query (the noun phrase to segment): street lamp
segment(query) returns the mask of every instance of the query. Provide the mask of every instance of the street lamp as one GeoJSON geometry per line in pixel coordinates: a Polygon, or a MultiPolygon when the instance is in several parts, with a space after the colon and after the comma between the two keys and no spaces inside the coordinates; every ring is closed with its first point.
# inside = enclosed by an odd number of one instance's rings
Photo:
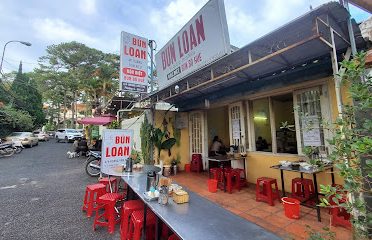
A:
{"type": "Polygon", "coordinates": [[[28,42],[15,40],[10,40],[12,41],[8,41],[4,46],[3,50],[2,57],[0,65],[0,72],[1,74],[3,62],[5,51],[7,44],[11,43],[12,42],[18,42],[22,44],[27,46],[31,46],[32,44],[28,42]]]}

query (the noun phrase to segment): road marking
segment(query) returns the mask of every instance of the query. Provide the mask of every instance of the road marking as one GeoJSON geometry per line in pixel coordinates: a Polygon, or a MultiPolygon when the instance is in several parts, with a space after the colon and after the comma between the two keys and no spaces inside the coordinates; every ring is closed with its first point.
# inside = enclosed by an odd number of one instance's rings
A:
{"type": "Polygon", "coordinates": [[[36,201],[40,200],[40,198],[31,198],[31,201],[36,201]]]}
{"type": "Polygon", "coordinates": [[[0,190],[7,189],[13,189],[17,187],[17,185],[10,185],[12,186],[8,186],[0,187],[0,190]]]}

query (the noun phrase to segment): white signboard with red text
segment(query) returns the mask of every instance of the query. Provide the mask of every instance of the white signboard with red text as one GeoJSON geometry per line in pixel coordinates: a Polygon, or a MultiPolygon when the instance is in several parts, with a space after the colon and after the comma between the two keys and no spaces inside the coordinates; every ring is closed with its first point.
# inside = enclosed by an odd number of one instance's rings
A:
{"type": "Polygon", "coordinates": [[[230,44],[224,4],[223,0],[210,0],[163,48],[159,50],[155,57],[156,62],[159,90],[164,88],[193,72],[224,56],[230,52],[230,44]]]}
{"type": "Polygon", "coordinates": [[[120,176],[124,176],[125,174],[126,160],[131,154],[133,134],[133,130],[111,129],[103,129],[102,147],[101,172],[109,175],[120,176]]]}
{"type": "Polygon", "coordinates": [[[143,92],[147,92],[147,88],[148,84],[147,79],[148,74],[147,70],[148,66],[148,56],[147,52],[148,46],[148,39],[134,35],[123,31],[121,34],[121,43],[120,66],[120,85],[119,89],[123,91],[143,92]]]}

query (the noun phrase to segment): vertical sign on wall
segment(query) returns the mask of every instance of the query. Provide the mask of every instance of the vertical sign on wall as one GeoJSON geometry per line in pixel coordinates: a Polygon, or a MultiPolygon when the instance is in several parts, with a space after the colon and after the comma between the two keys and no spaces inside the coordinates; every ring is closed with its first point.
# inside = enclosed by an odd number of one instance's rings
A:
{"type": "Polygon", "coordinates": [[[125,164],[126,160],[131,154],[133,134],[133,130],[111,129],[103,129],[102,149],[101,172],[110,175],[119,176],[123,176],[125,173],[125,169],[126,165],[125,164]]]}
{"type": "Polygon", "coordinates": [[[147,92],[147,88],[148,84],[147,80],[148,72],[148,56],[147,52],[148,46],[148,39],[134,35],[123,31],[121,34],[121,43],[120,66],[120,82],[119,89],[122,91],[143,92],[147,92]]]}

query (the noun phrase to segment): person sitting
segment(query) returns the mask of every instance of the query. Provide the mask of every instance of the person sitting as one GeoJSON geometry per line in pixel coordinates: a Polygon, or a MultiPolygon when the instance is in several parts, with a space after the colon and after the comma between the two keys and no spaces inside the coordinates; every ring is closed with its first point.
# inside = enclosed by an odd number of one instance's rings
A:
{"type": "Polygon", "coordinates": [[[212,144],[210,148],[210,156],[213,156],[226,155],[226,151],[224,145],[223,147],[222,140],[217,136],[216,135],[213,139],[212,144]]]}
{"type": "Polygon", "coordinates": [[[79,142],[78,140],[78,145],[77,152],[80,153],[81,151],[82,155],[86,156],[86,152],[88,151],[88,145],[86,139],[87,138],[82,138],[79,142]]]}
{"type": "Polygon", "coordinates": [[[102,141],[103,140],[98,139],[94,139],[93,142],[94,142],[92,147],[91,150],[96,151],[101,151],[102,141]]]}
{"type": "Polygon", "coordinates": [[[263,151],[267,149],[268,149],[268,145],[267,141],[260,136],[259,136],[257,141],[256,142],[256,150],[259,151],[263,151]]]}

